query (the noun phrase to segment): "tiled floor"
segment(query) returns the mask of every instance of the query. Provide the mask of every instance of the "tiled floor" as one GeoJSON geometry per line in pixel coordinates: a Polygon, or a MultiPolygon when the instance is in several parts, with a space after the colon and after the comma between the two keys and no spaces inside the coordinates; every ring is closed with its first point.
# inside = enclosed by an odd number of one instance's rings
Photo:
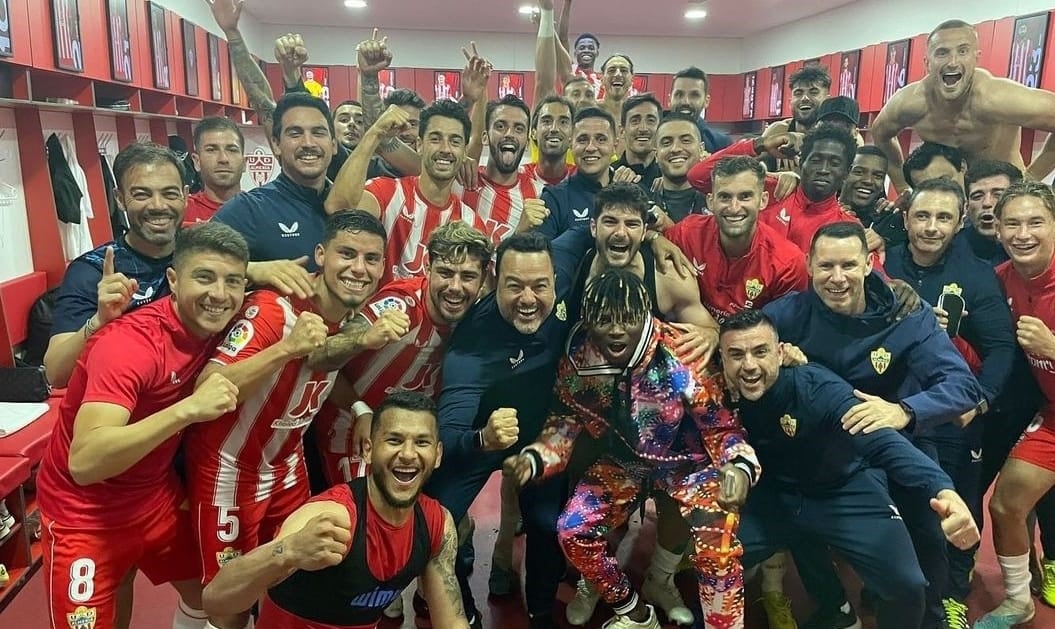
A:
{"type": "MultiPolygon", "coordinates": [[[[527,621],[519,596],[496,600],[486,598],[490,551],[496,531],[499,493],[497,475],[489,484],[472,510],[477,522],[476,538],[477,564],[472,586],[485,617],[485,626],[489,629],[527,629],[527,621]]],[[[168,629],[176,600],[175,594],[168,586],[155,588],[141,574],[136,584],[136,605],[132,626],[137,629],[168,629]]],[[[5,611],[0,614],[0,629],[47,629],[43,581],[39,572],[5,611]]],[[[996,605],[1001,584],[1000,576],[990,540],[983,544],[975,574],[974,589],[968,602],[972,610],[972,618],[996,605]]],[[[639,577],[647,565],[650,550],[654,545],[654,525],[646,518],[645,524],[631,534],[636,534],[627,564],[632,576],[639,577]]],[[[797,618],[803,619],[812,611],[797,579],[789,576],[788,585],[797,618]]],[[[1038,605],[1037,618],[1022,628],[1055,629],[1055,610],[1038,605]]],[[[748,629],[763,629],[767,626],[759,605],[752,604],[748,611],[748,629]]],[[[573,586],[563,585],[559,593],[558,612],[563,617],[563,606],[573,595],[573,586]]],[[[393,622],[381,626],[389,628],[413,629],[416,625],[413,618],[409,616],[401,624],[393,622]]],[[[691,577],[680,582],[684,596],[692,596],[695,589],[691,577]]],[[[600,608],[589,628],[598,628],[606,617],[604,610],[600,608]]],[[[517,540],[516,557],[518,562],[523,551],[522,538],[517,540]]],[[[854,586],[856,597],[856,579],[848,572],[845,581],[854,586]]],[[[874,628],[874,619],[865,617],[864,629],[874,628]]],[[[749,586],[749,601],[757,595],[757,589],[749,586]]]]}

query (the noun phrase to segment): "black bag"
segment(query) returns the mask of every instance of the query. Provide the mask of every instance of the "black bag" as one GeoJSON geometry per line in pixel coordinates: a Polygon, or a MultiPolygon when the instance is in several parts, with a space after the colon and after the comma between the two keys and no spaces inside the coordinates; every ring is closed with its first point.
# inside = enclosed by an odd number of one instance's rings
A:
{"type": "Polygon", "coordinates": [[[21,362],[27,366],[34,367],[39,367],[43,365],[43,361],[50,339],[53,320],[53,310],[58,296],[59,286],[46,292],[35,301],[28,316],[28,328],[26,340],[23,345],[24,353],[21,362]]]}
{"type": "Polygon", "coordinates": [[[0,402],[42,402],[47,400],[51,393],[51,387],[47,380],[43,367],[12,367],[10,368],[0,368],[0,402]]]}

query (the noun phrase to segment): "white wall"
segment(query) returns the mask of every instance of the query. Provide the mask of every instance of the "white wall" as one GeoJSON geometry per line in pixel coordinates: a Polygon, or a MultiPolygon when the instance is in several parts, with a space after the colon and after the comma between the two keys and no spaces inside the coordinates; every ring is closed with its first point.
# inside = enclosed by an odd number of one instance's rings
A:
{"type": "MultiPolygon", "coordinates": [[[[1053,8],[1052,0],[961,0],[957,2],[917,0],[860,0],[825,13],[775,28],[750,38],[743,46],[742,72],[841,51],[858,49],[868,45],[907,38],[929,31],[943,21],[950,19],[961,19],[972,24],[988,20],[1048,11],[1053,8]]],[[[912,51],[913,56],[920,51],[912,51]]]]}
{"type": "MultiPolygon", "coordinates": [[[[154,0],[159,4],[196,24],[200,27],[221,37],[222,39],[223,35],[212,16],[211,10],[204,0],[154,0]]],[[[260,24],[254,17],[243,10],[239,24],[239,29],[253,53],[265,60],[273,60],[273,46],[274,36],[270,40],[262,37],[260,24]]],[[[305,0],[314,2],[319,0],[305,0]]]]}
{"type": "Polygon", "coordinates": [[[18,148],[18,132],[15,125],[14,112],[10,109],[0,107],[0,281],[5,281],[33,271],[27,216],[18,148]]]}
{"type": "MultiPolygon", "coordinates": [[[[393,66],[398,67],[431,68],[461,68],[465,63],[460,49],[475,40],[481,53],[487,57],[501,70],[529,71],[534,69],[535,35],[520,34],[431,31],[393,30],[385,31],[394,55],[393,66]]],[[[625,52],[633,57],[636,70],[645,73],[672,73],[689,65],[697,65],[712,73],[739,73],[741,60],[741,42],[737,39],[713,39],[603,36],[602,56],[616,52],[625,52]]],[[[371,36],[371,30],[321,27],[290,27],[282,25],[260,24],[260,38],[270,41],[263,55],[258,49],[253,49],[262,59],[273,61],[273,40],[291,30],[302,34],[309,50],[310,62],[325,65],[356,65],[355,45],[371,36]]]]}

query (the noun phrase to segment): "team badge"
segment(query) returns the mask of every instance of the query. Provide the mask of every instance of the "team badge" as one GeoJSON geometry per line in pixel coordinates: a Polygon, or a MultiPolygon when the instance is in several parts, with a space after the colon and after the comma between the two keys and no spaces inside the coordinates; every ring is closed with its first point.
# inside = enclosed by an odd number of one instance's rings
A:
{"type": "Polygon", "coordinates": [[[72,612],[66,614],[68,625],[70,629],[94,629],[96,625],[97,613],[94,607],[90,608],[83,606],[79,606],[72,612]]]}
{"type": "Polygon", "coordinates": [[[223,550],[216,553],[217,564],[221,568],[227,563],[243,554],[239,551],[229,546],[223,549],[223,550]]]}
{"type": "Polygon", "coordinates": [[[556,306],[556,318],[562,322],[567,320],[567,308],[564,300],[556,306]]]}
{"type": "Polygon", "coordinates": [[[247,319],[252,319],[256,317],[259,313],[259,306],[253,305],[245,310],[244,317],[247,319]]]}
{"type": "Polygon", "coordinates": [[[246,319],[241,319],[230,330],[225,340],[218,348],[221,353],[234,357],[247,345],[254,335],[254,328],[251,322],[246,319]]]}
{"type": "Polygon", "coordinates": [[[760,296],[764,288],[764,284],[757,278],[753,278],[745,281],[745,286],[746,294],[749,300],[755,300],[760,296]]]}
{"type": "Polygon", "coordinates": [[[258,146],[253,153],[245,156],[246,168],[254,182],[258,186],[262,186],[270,180],[274,167],[275,161],[275,157],[258,146]]]}
{"type": "Polygon", "coordinates": [[[402,298],[395,296],[389,296],[369,305],[375,316],[380,316],[385,312],[391,310],[398,310],[405,313],[407,309],[407,304],[402,298]]]}
{"type": "Polygon", "coordinates": [[[962,287],[955,283],[953,283],[944,286],[942,290],[942,294],[953,294],[962,297],[962,287]]]}
{"type": "Polygon", "coordinates": [[[891,355],[888,351],[881,347],[872,351],[870,355],[871,364],[877,373],[881,375],[888,369],[891,359],[891,355]]]}
{"type": "Polygon", "coordinates": [[[797,430],[797,420],[786,413],[779,421],[781,428],[788,437],[794,437],[797,430]]]}

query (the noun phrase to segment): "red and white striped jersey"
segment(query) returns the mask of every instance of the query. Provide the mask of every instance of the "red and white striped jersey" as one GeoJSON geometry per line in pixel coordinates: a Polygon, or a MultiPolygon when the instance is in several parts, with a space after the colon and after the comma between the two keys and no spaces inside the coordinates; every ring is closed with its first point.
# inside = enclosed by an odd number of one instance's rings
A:
{"type": "Polygon", "coordinates": [[[453,327],[436,325],[429,316],[426,303],[429,298],[427,276],[392,281],[377,292],[359,314],[372,324],[385,311],[395,309],[403,311],[410,319],[409,331],[403,338],[380,349],[361,353],[351,360],[343,369],[343,373],[359,394],[359,398],[375,409],[388,394],[400,389],[415,391],[434,398],[438,394],[439,376],[442,359],[442,348],[453,327]]]}
{"type": "Polygon", "coordinates": [[[457,181],[452,188],[452,193],[460,197],[463,202],[475,210],[486,226],[485,233],[496,245],[515,231],[523,212],[525,199],[539,198],[545,184],[528,173],[522,165],[514,183],[508,186],[497,183],[487,178],[484,167],[479,168],[479,190],[466,190],[457,181]]]}
{"type": "MultiPolygon", "coordinates": [[[[304,433],[332,388],[337,372],[310,371],[302,359],[291,360],[261,383],[257,392],[240,404],[236,410],[213,421],[195,424],[186,431],[184,439],[187,462],[188,490],[193,500],[216,506],[236,506],[263,501],[275,492],[307,483],[302,441],[304,433]]],[[[269,290],[258,290],[247,296],[240,316],[210,360],[223,365],[240,362],[277,343],[290,334],[300,313],[315,310],[312,301],[283,296],[269,290]]],[[[329,334],[337,333],[340,323],[329,325],[329,334]]]]}
{"type": "Polygon", "coordinates": [[[452,193],[444,207],[432,205],[425,199],[420,190],[418,176],[394,179],[378,177],[367,182],[364,190],[374,195],[381,209],[380,218],[387,231],[386,270],[380,281],[382,286],[396,278],[406,278],[423,275],[427,254],[427,241],[433,230],[451,221],[460,220],[486,233],[485,225],[476,213],[452,193]]]}
{"type": "MultiPolygon", "coordinates": [[[[544,187],[548,185],[557,185],[565,180],[576,172],[576,166],[573,164],[566,164],[566,168],[564,176],[557,179],[548,179],[542,176],[539,170],[537,162],[531,162],[521,166],[521,171],[529,176],[534,178],[540,186],[544,187]]],[[[539,194],[541,194],[541,187],[539,194]]]]}

